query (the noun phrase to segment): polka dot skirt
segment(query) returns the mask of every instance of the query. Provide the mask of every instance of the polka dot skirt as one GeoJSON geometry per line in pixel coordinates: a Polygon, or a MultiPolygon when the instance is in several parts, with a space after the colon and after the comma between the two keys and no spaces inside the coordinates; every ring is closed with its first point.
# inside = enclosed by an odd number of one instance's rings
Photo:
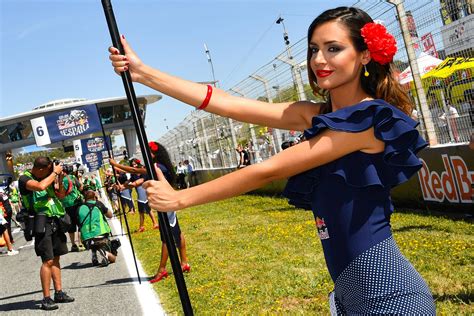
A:
{"type": "Polygon", "coordinates": [[[393,238],[390,237],[371,248],[356,258],[340,275],[336,280],[334,292],[330,296],[331,315],[365,315],[369,314],[388,315],[436,315],[434,302],[428,286],[416,270],[400,252],[393,238]]]}

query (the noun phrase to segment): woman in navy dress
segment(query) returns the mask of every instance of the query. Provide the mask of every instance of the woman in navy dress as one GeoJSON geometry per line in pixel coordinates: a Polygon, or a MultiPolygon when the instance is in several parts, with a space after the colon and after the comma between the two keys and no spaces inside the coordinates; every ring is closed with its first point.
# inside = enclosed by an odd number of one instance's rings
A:
{"type": "Polygon", "coordinates": [[[331,311],[336,314],[435,314],[434,301],[426,283],[400,252],[392,236],[389,219],[393,209],[390,197],[391,188],[406,181],[420,169],[421,164],[415,153],[427,145],[416,130],[417,122],[410,118],[412,105],[396,80],[391,67],[396,50],[396,42],[383,25],[375,23],[368,14],[358,8],[341,7],[323,12],[309,26],[307,60],[309,80],[314,93],[323,96],[327,102],[317,104],[305,101],[274,104],[232,96],[220,90],[183,80],[147,66],[141,61],[122,37],[125,55],[120,55],[117,49],[110,47],[110,58],[117,73],[129,70],[133,80],[148,86],[200,109],[241,121],[282,129],[303,131],[306,140],[285,150],[261,163],[250,166],[201,185],[177,192],[169,185],[161,172],[157,170],[159,181],[144,182],[151,207],[160,211],[179,209],[232,197],[258,188],[274,180],[290,177],[284,193],[293,205],[311,209],[314,213],[319,237],[322,243],[328,270],[335,284],[334,290],[330,295],[331,311]]]}

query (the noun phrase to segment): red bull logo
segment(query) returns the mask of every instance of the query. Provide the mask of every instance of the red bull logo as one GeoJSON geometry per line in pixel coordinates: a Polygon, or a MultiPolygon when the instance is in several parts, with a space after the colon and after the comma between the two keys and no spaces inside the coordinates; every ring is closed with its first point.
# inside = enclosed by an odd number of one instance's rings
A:
{"type": "Polygon", "coordinates": [[[449,156],[446,154],[441,155],[444,168],[440,175],[437,171],[430,171],[428,166],[424,160],[420,159],[422,163],[422,168],[418,173],[422,193],[424,201],[430,201],[443,202],[445,199],[452,203],[473,203],[472,196],[472,184],[474,181],[474,172],[469,170],[468,166],[462,158],[458,156],[449,156]]]}
{"type": "Polygon", "coordinates": [[[315,221],[317,226],[318,234],[321,240],[328,239],[329,237],[328,229],[327,228],[325,222],[323,218],[316,217],[315,221]]]}

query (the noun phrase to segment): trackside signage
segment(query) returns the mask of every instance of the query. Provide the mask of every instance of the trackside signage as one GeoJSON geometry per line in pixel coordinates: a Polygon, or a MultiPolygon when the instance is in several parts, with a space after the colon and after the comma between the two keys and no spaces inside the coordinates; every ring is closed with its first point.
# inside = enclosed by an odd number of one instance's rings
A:
{"type": "Polygon", "coordinates": [[[420,159],[423,165],[421,170],[418,173],[418,177],[423,198],[425,201],[459,203],[465,203],[472,204],[472,184],[474,181],[474,172],[469,169],[467,164],[461,156],[451,156],[447,154],[442,154],[440,158],[441,158],[443,166],[442,170],[431,170],[425,159],[420,159]]]}

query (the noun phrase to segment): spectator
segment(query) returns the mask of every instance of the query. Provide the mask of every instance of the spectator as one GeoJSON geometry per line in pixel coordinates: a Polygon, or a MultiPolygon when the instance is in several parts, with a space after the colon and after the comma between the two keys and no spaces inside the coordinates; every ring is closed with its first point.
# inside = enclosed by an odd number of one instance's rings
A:
{"type": "Polygon", "coordinates": [[[5,242],[5,244],[7,248],[7,255],[10,256],[17,255],[19,252],[13,248],[7,229],[7,221],[5,217],[6,212],[4,207],[2,201],[0,201],[0,236],[2,236],[5,242]]]}
{"type": "Polygon", "coordinates": [[[77,178],[73,174],[73,169],[66,166],[63,170],[63,186],[66,192],[65,195],[61,200],[61,202],[66,212],[69,216],[71,220],[71,224],[68,231],[67,231],[69,235],[71,244],[71,252],[77,252],[85,250],[84,246],[81,242],[80,234],[78,230],[77,214],[79,206],[83,203],[83,197],[80,191],[81,184],[77,178]],[[75,238],[77,233],[77,239],[75,238]]]}
{"type": "MultiPolygon", "coordinates": [[[[186,247],[186,242],[183,234],[181,231],[177,216],[176,215],[176,210],[166,212],[175,244],[179,251],[181,262],[181,267],[183,272],[190,272],[191,267],[188,262],[186,247]]],[[[167,180],[173,184],[176,176],[175,176],[171,162],[167,151],[164,146],[156,142],[150,142],[149,145],[154,163],[158,165],[159,170],[165,175],[167,180]]],[[[162,230],[160,230],[160,235],[162,242],[162,249],[160,262],[156,274],[150,281],[150,283],[158,282],[167,277],[168,277],[168,273],[166,269],[166,265],[168,258],[168,250],[164,240],[162,230]]]]}
{"type": "Polygon", "coordinates": [[[452,138],[453,136],[455,142],[459,142],[459,135],[457,125],[457,119],[460,117],[456,108],[450,104],[448,104],[448,110],[446,111],[439,117],[440,121],[440,126],[446,135],[450,137],[451,139],[451,135],[450,130],[452,133],[452,138]]]}
{"type": "Polygon", "coordinates": [[[194,185],[194,176],[195,174],[193,166],[189,161],[190,160],[185,160],[184,162],[184,166],[186,169],[186,176],[185,180],[187,188],[192,187],[190,186],[194,185]]]}
{"type": "Polygon", "coordinates": [[[11,223],[13,219],[13,211],[8,194],[9,186],[6,187],[6,193],[3,188],[0,188],[0,201],[2,204],[2,206],[5,211],[4,217],[7,222],[6,227],[10,242],[13,244],[14,242],[13,235],[11,229],[11,223]]]}
{"type": "Polygon", "coordinates": [[[35,253],[42,258],[42,265],[40,271],[40,278],[42,287],[43,297],[41,304],[41,308],[45,310],[51,310],[58,309],[58,305],[54,303],[64,303],[73,302],[74,299],[62,291],[60,256],[68,253],[65,231],[61,230],[60,218],[64,216],[65,211],[59,199],[65,197],[65,190],[63,186],[63,178],[62,167],[58,164],[54,164],[48,157],[39,157],[35,159],[32,170],[26,171],[19,179],[19,190],[22,197],[23,204],[28,211],[35,214],[35,227],[34,231],[35,243],[35,253]],[[50,295],[50,288],[52,278],[55,291],[54,302],[50,295]],[[58,190],[54,190],[54,184],[57,179],[58,183],[58,190]]]}
{"type": "Polygon", "coordinates": [[[182,189],[186,188],[186,184],[185,180],[187,169],[182,163],[181,160],[178,164],[177,168],[177,172],[178,180],[177,178],[178,184],[178,188],[180,189],[182,189]]]}
{"type": "Polygon", "coordinates": [[[132,197],[132,193],[130,188],[128,187],[128,183],[131,175],[124,172],[119,172],[118,179],[116,187],[120,195],[120,199],[122,206],[123,211],[125,212],[128,207],[128,212],[133,215],[135,214],[135,209],[132,197]]]}
{"type": "Polygon", "coordinates": [[[106,170],[106,176],[104,182],[104,186],[106,190],[108,196],[111,202],[112,207],[114,212],[118,212],[119,208],[118,199],[118,193],[116,187],[116,181],[114,175],[113,177],[113,172],[111,168],[106,170]]]}
{"type": "Polygon", "coordinates": [[[95,190],[98,195],[99,198],[101,198],[101,192],[102,186],[99,177],[96,177],[96,176],[94,173],[91,177],[91,181],[93,182],[95,186],[95,190]]]}
{"type": "Polygon", "coordinates": [[[12,221],[14,221],[17,226],[18,227],[22,226],[15,220],[16,215],[20,212],[21,208],[21,205],[18,190],[18,182],[16,181],[11,181],[14,179],[10,178],[9,177],[8,183],[10,183],[9,188],[8,194],[10,203],[12,210],[12,218],[11,216],[12,221]]]}
{"type": "Polygon", "coordinates": [[[291,147],[291,145],[290,141],[284,141],[283,143],[282,141],[281,148],[283,150],[284,150],[290,147],[291,147]]]}
{"type": "Polygon", "coordinates": [[[90,190],[85,193],[85,203],[79,207],[78,216],[82,240],[86,247],[92,251],[92,262],[93,266],[99,265],[103,267],[108,266],[109,263],[113,263],[116,261],[117,249],[121,243],[117,240],[111,241],[109,237],[111,230],[106,218],[112,218],[113,215],[111,210],[108,210],[104,204],[97,200],[95,192],[90,190]]]}
{"type": "Polygon", "coordinates": [[[142,186],[143,183],[147,177],[146,174],[146,169],[141,164],[140,160],[132,158],[128,166],[118,164],[112,159],[109,160],[110,164],[116,169],[126,172],[130,172],[131,176],[128,185],[131,188],[135,188],[137,195],[137,201],[140,220],[139,228],[138,232],[142,232],[145,231],[144,220],[145,214],[148,214],[152,221],[153,229],[158,229],[159,227],[156,219],[154,214],[150,208],[148,204],[148,198],[146,192],[142,186]]]}
{"type": "Polygon", "coordinates": [[[236,150],[238,153],[240,158],[239,161],[238,168],[243,168],[251,164],[250,161],[250,157],[248,148],[246,145],[245,150],[241,144],[239,144],[236,149],[236,150]]]}

